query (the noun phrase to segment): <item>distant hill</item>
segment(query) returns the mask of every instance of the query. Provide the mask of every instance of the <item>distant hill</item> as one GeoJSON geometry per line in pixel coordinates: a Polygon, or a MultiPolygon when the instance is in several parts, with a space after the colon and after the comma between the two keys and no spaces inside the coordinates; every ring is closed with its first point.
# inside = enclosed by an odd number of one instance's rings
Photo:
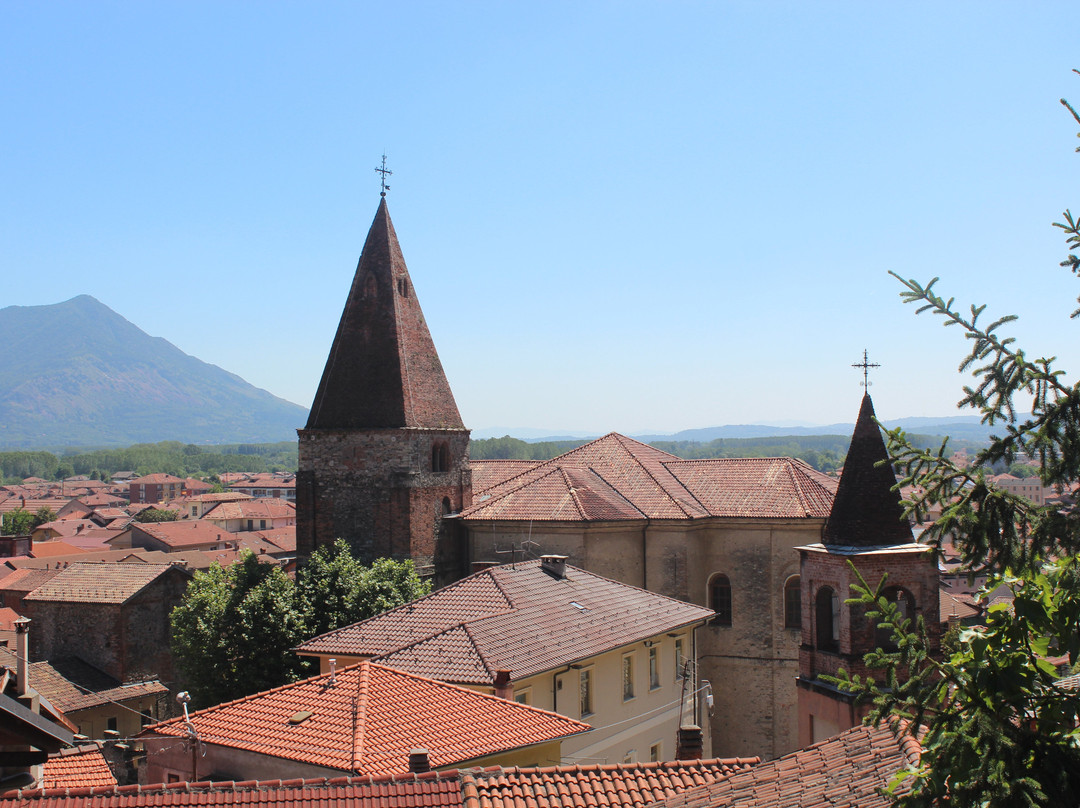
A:
{"type": "Polygon", "coordinates": [[[262,443],[296,439],[295,429],[306,422],[307,410],[250,384],[238,376],[186,354],[166,340],[150,336],[91,296],[83,295],[59,304],[29,307],[13,306],[0,309],[0,448],[83,446],[103,447],[172,440],[195,444],[262,443]]]}

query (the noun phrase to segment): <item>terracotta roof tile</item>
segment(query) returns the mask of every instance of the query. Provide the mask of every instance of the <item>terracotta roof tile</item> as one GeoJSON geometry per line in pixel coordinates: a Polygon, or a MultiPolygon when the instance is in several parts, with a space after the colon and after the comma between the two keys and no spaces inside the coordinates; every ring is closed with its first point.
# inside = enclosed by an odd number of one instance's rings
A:
{"type": "Polygon", "coordinates": [[[420,599],[370,619],[311,639],[299,646],[300,653],[372,656],[396,668],[452,682],[491,685],[496,670],[508,670],[517,679],[567,664],[710,617],[710,610],[611,580],[567,565],[565,578],[560,579],[543,570],[538,560],[486,569],[420,599]]]}
{"type": "Polygon", "coordinates": [[[232,536],[220,527],[210,522],[194,520],[153,523],[134,523],[130,526],[134,534],[143,533],[174,550],[193,548],[207,544],[214,544],[229,540],[232,536]]]}
{"type": "Polygon", "coordinates": [[[484,459],[480,460],[472,459],[470,463],[474,491],[481,492],[503,482],[512,477],[534,468],[543,461],[512,459],[484,459]]]}
{"type": "MultiPolygon", "coordinates": [[[[588,730],[589,725],[550,712],[395,670],[379,664],[364,662],[330,674],[322,675],[191,714],[191,720],[203,741],[325,767],[376,775],[407,771],[409,752],[416,747],[428,748],[432,767],[445,767],[519,747],[555,740],[588,730]],[[359,705],[355,747],[342,739],[354,737],[352,719],[354,698],[359,705]],[[302,710],[313,714],[300,724],[291,725],[288,719],[302,710]]],[[[182,717],[147,728],[142,737],[160,734],[185,737],[182,717]]]]}
{"type": "Polygon", "coordinates": [[[221,502],[205,513],[201,519],[207,520],[222,519],[266,519],[295,517],[296,509],[294,504],[283,499],[265,498],[221,502]]]}
{"type": "Polygon", "coordinates": [[[538,768],[512,768],[496,767],[462,771],[462,779],[465,808],[586,808],[591,805],[609,808],[637,808],[682,792],[690,788],[707,784],[759,763],[759,758],[743,758],[606,765],[575,765],[538,768]]]}
{"type": "MultiPolygon", "coordinates": [[[[863,808],[887,808],[893,802],[881,793],[898,770],[918,762],[918,743],[908,735],[897,738],[890,727],[859,726],[819,743],[776,759],[733,774],[708,785],[686,791],[652,804],[651,808],[726,808],[733,805],[742,808],[830,808],[841,805],[863,808]]],[[[896,795],[901,796],[908,790],[902,785],[896,795]]]]}
{"type": "Polygon", "coordinates": [[[168,564],[127,564],[92,562],[77,562],[56,573],[54,577],[25,596],[25,601],[46,601],[104,603],[124,603],[159,577],[175,567],[168,564]]]}
{"type": "Polygon", "coordinates": [[[120,808],[155,808],[166,805],[176,808],[192,808],[196,806],[216,806],[220,808],[382,808],[462,808],[460,775],[456,771],[406,774],[383,777],[364,776],[283,781],[279,780],[161,784],[149,786],[97,787],[76,795],[66,789],[9,791],[0,802],[0,808],[120,808]]]}
{"type": "Polygon", "coordinates": [[[545,462],[521,466],[518,474],[500,480],[474,497],[473,505],[461,514],[468,521],[511,520],[557,521],[643,519],[693,519],[711,516],[757,518],[827,517],[837,482],[800,461],[787,458],[744,459],[734,458],[687,461],[613,432],[597,440],[545,462]]]}
{"type": "Polygon", "coordinates": [[[20,569],[0,579],[0,592],[6,592],[28,594],[51,580],[60,572],[53,570],[29,569],[20,569]]]}
{"type": "Polygon", "coordinates": [[[40,784],[42,789],[62,789],[115,787],[117,783],[97,743],[63,750],[50,755],[43,767],[43,773],[40,784]]]}

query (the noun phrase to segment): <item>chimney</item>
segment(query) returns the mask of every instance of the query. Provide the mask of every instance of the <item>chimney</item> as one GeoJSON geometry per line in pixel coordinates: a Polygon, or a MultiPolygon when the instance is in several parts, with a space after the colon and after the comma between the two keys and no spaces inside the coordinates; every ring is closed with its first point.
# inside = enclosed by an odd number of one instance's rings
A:
{"type": "Polygon", "coordinates": [[[703,737],[701,728],[696,725],[682,725],[678,732],[678,743],[676,754],[676,760],[700,760],[703,755],[703,737]]]}
{"type": "Polygon", "coordinates": [[[417,748],[410,751],[409,756],[409,772],[416,774],[430,772],[431,769],[428,749],[417,748]]]}
{"type": "Polygon", "coordinates": [[[17,696],[22,697],[27,696],[29,691],[28,676],[28,633],[31,620],[25,617],[21,617],[13,621],[16,632],[16,646],[17,666],[16,670],[17,682],[17,696]]]}
{"type": "Polygon", "coordinates": [[[330,676],[328,682],[329,685],[333,685],[336,684],[336,666],[337,662],[336,658],[330,658],[329,660],[330,676]]]}
{"type": "Polygon", "coordinates": [[[512,700],[514,689],[511,680],[511,672],[508,670],[497,670],[494,682],[494,696],[507,700],[512,700]]]}
{"type": "Polygon", "coordinates": [[[565,578],[567,556],[549,554],[541,556],[541,568],[556,578],[561,579],[565,578]]]}

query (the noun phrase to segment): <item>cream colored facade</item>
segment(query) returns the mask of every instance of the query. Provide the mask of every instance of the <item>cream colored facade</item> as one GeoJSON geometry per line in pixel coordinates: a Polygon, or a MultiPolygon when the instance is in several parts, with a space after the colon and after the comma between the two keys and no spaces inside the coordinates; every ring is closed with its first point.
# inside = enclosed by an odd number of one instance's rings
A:
{"type": "MultiPolygon", "coordinates": [[[[553,765],[561,763],[600,764],[674,759],[680,724],[703,722],[704,702],[694,677],[695,627],[688,626],[511,683],[513,700],[589,723],[594,730],[562,740],[561,759],[548,758],[534,765],[553,765]],[[627,691],[624,671],[629,671],[631,688],[627,691]],[[690,677],[681,676],[689,664],[690,677]],[[676,665],[676,653],[683,664],[676,665]]],[[[703,723],[703,756],[712,757],[707,721],[703,723]]],[[[357,663],[360,658],[335,656],[338,668],[357,663]]],[[[329,655],[319,657],[321,674],[329,672],[329,655]]],[[[476,691],[493,694],[493,687],[467,686],[476,691]]]]}
{"type": "MultiPolygon", "coordinates": [[[[711,734],[711,755],[724,757],[757,755],[771,759],[798,748],[797,678],[800,628],[785,626],[785,584],[799,574],[798,546],[819,541],[824,522],[821,518],[784,519],[776,518],[746,519],[712,517],[700,519],[603,522],[530,523],[528,536],[546,552],[567,555],[569,564],[618,581],[709,608],[715,608],[709,597],[709,581],[726,574],[731,584],[732,625],[707,624],[697,632],[698,679],[710,682],[715,703],[710,715],[701,717],[711,734]]],[[[464,521],[472,561],[505,561],[493,551],[520,542],[524,531],[520,522],[464,521]]],[[[645,733],[617,749],[636,749],[641,760],[645,733]]],[[[665,756],[673,757],[674,751],[665,737],[665,756]]]]}

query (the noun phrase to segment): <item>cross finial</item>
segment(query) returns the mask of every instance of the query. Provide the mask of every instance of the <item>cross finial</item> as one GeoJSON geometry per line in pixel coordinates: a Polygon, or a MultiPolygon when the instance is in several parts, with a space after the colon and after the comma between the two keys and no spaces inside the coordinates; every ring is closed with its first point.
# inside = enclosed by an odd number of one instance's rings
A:
{"type": "Polygon", "coordinates": [[[386,182],[386,177],[392,175],[392,171],[386,168],[386,157],[385,153],[382,155],[381,166],[377,166],[374,170],[381,175],[381,192],[380,196],[384,198],[386,196],[386,192],[390,187],[386,182]]]}
{"type": "Polygon", "coordinates": [[[882,366],[877,363],[870,363],[868,360],[868,353],[865,348],[862,363],[853,363],[852,367],[862,369],[864,374],[864,380],[862,384],[867,389],[870,385],[868,379],[868,374],[869,368],[876,368],[882,366]]]}

